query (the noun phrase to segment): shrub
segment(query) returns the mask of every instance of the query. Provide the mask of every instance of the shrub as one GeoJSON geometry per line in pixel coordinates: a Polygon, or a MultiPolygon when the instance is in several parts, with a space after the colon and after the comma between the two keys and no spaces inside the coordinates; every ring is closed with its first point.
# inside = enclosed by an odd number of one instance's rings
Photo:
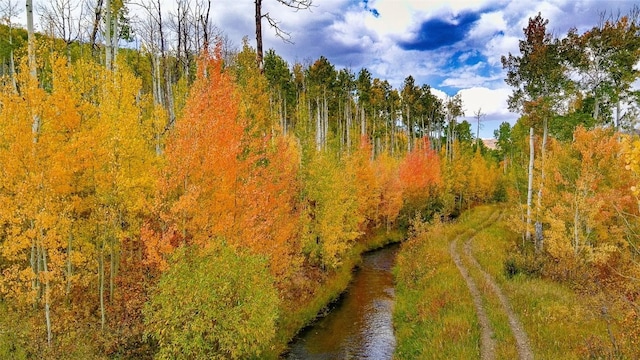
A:
{"type": "Polygon", "coordinates": [[[144,311],[147,334],[159,341],[159,358],[188,358],[192,359],[245,358],[258,357],[274,339],[278,300],[273,280],[268,271],[268,262],[257,256],[239,253],[224,245],[213,246],[208,248],[184,247],[175,252],[171,266],[162,276],[144,311]]]}

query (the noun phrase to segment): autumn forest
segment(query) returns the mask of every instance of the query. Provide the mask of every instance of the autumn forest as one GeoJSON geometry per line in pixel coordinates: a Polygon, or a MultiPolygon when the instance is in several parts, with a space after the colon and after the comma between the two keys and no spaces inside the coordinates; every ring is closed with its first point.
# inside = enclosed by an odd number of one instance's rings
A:
{"type": "Polygon", "coordinates": [[[507,106],[521,116],[516,124],[503,123],[495,133],[497,149],[486,148],[469,122],[458,120],[467,110],[458,96],[442,100],[409,75],[397,89],[365,69],[336,68],[325,56],[309,62],[289,64],[273,50],[257,51],[248,38],[238,48],[208,22],[206,2],[181,1],[175,18],[168,19],[158,3],[149,2],[146,20],[136,26],[128,21],[127,1],[99,1],[94,24],[80,40],[70,36],[63,12],[51,7],[49,32],[39,33],[11,25],[16,11],[8,1],[0,33],[0,358],[278,358],[294,335],[344,289],[361,253],[394,242],[403,242],[397,282],[414,279],[425,270],[430,257],[409,258],[413,240],[432,226],[451,223],[479,204],[493,204],[510,224],[503,241],[509,244],[509,255],[500,263],[506,275],[545,279],[607,303],[609,332],[598,345],[603,352],[634,358],[640,345],[640,140],[634,127],[638,118],[637,65],[640,60],[640,23],[637,14],[609,18],[585,33],[571,32],[559,38],[550,34],[542,14],[530,20],[523,32],[519,54],[505,54],[502,60],[507,82],[514,90],[507,106]],[[138,32],[144,40],[137,48],[118,46],[138,32]]]}

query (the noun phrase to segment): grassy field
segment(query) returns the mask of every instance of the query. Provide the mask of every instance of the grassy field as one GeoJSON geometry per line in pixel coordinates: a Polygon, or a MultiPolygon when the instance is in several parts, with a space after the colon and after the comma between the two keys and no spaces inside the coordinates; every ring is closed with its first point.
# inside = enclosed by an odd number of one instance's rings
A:
{"type": "MultiPolygon", "coordinates": [[[[504,271],[504,263],[518,238],[510,229],[506,217],[498,217],[504,210],[497,206],[480,206],[466,213],[454,223],[428,226],[418,230],[415,237],[404,243],[400,252],[395,270],[396,282],[396,302],[394,314],[397,342],[395,358],[400,359],[422,359],[480,358],[480,331],[474,305],[468,288],[450,256],[449,246],[455,238],[464,262],[469,264],[469,258],[462,249],[468,240],[472,255],[484,270],[491,275],[505,294],[528,335],[535,359],[572,359],[599,358],[603,354],[598,350],[610,344],[607,324],[592,299],[577,294],[569,287],[544,279],[522,275],[507,277],[504,271]]],[[[496,359],[512,359],[518,357],[517,346],[505,313],[497,296],[489,290],[479,269],[467,265],[470,274],[484,295],[483,302],[493,330],[496,359]]]]}

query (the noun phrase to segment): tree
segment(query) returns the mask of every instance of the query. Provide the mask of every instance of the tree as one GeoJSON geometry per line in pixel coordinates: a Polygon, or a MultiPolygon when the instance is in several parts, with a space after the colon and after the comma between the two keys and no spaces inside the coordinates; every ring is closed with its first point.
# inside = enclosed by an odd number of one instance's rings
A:
{"type": "Polygon", "coordinates": [[[168,115],[167,123],[164,126],[163,133],[174,126],[176,118],[171,71],[168,61],[168,49],[166,27],[165,21],[163,19],[162,2],[158,0],[148,0],[141,5],[148,15],[141,24],[141,35],[144,47],[151,60],[152,70],[152,90],[154,101],[165,109],[168,115]]]}
{"type": "Polygon", "coordinates": [[[342,260],[356,240],[362,233],[359,228],[365,216],[360,213],[355,180],[344,168],[344,164],[338,161],[335,155],[327,151],[317,151],[312,154],[303,172],[303,199],[301,205],[303,209],[301,231],[302,250],[312,264],[323,268],[336,269],[342,264],[342,260]]]}
{"type": "Polygon", "coordinates": [[[238,359],[259,357],[275,336],[278,300],[273,279],[266,270],[265,261],[262,257],[236,252],[221,242],[202,249],[197,247],[183,247],[174,253],[169,269],[164,273],[144,310],[147,333],[155,338],[159,345],[159,356],[164,358],[185,357],[196,359],[238,359]]]}
{"type": "Polygon", "coordinates": [[[346,169],[347,173],[352,180],[355,186],[355,194],[357,201],[357,213],[360,217],[358,220],[359,230],[365,232],[376,225],[377,215],[380,198],[380,186],[374,170],[371,145],[366,137],[362,137],[359,148],[346,159],[346,169]]]}
{"type": "Polygon", "coordinates": [[[329,139],[330,131],[329,122],[329,116],[334,113],[337,87],[337,73],[333,64],[332,65],[326,57],[322,56],[312,64],[306,71],[307,89],[307,97],[316,101],[308,106],[311,113],[315,113],[315,140],[316,150],[321,150],[325,148],[329,139]]]}
{"type": "Polygon", "coordinates": [[[352,129],[354,122],[354,114],[353,109],[355,108],[354,93],[356,88],[355,75],[350,69],[343,69],[338,72],[337,79],[339,108],[338,121],[338,130],[340,141],[340,148],[346,148],[347,155],[351,152],[352,138],[352,129]]]}
{"type": "Polygon", "coordinates": [[[296,100],[296,95],[293,80],[293,76],[286,61],[283,58],[276,54],[274,50],[270,49],[266,54],[264,60],[264,74],[269,84],[269,92],[271,109],[280,121],[280,127],[285,135],[296,125],[291,120],[293,117],[296,100]]]}
{"type": "MultiPolygon", "coordinates": [[[[290,34],[282,29],[279,25],[278,21],[268,13],[262,14],[262,0],[254,0],[255,4],[255,22],[257,54],[256,59],[258,65],[261,70],[263,69],[263,48],[262,25],[262,18],[266,19],[269,24],[275,31],[277,36],[288,42],[290,41],[290,34]]],[[[296,11],[300,10],[309,9],[312,5],[313,0],[275,0],[279,3],[287,7],[296,11]]]]}
{"type": "Polygon", "coordinates": [[[357,98],[356,121],[360,118],[361,129],[360,136],[366,136],[366,112],[369,110],[372,96],[371,92],[372,88],[372,74],[366,68],[362,68],[359,72],[356,81],[356,94],[357,98]]]}
{"type": "MultiPolygon", "coordinates": [[[[609,129],[596,129],[589,131],[579,126],[574,135],[575,140],[568,145],[553,141],[552,154],[547,164],[549,176],[547,185],[548,193],[544,206],[549,209],[546,213],[549,232],[546,250],[557,266],[549,271],[556,271],[558,277],[572,276],[583,264],[588,264],[591,275],[601,280],[609,278],[601,283],[611,286],[619,274],[632,274],[633,260],[629,261],[628,257],[637,254],[635,226],[627,217],[635,217],[638,211],[637,202],[630,193],[632,186],[631,173],[625,171],[625,157],[620,155],[622,148],[617,135],[609,129]],[[611,274],[612,269],[616,275],[611,274]]],[[[627,275],[623,275],[626,283],[630,280],[627,275]]]]}
{"type": "Polygon", "coordinates": [[[431,147],[428,138],[422,138],[420,143],[410,152],[405,157],[400,164],[399,171],[399,178],[402,185],[403,201],[403,214],[405,222],[414,217],[415,213],[419,213],[425,219],[430,218],[437,209],[437,200],[443,183],[441,172],[440,159],[435,151],[431,147]]]}
{"type": "Polygon", "coordinates": [[[473,158],[469,159],[470,161],[467,193],[469,203],[481,203],[490,201],[493,197],[497,182],[499,173],[496,168],[495,164],[492,159],[486,159],[482,154],[481,150],[479,148],[475,150],[473,158]]]}
{"type": "Polygon", "coordinates": [[[511,126],[508,122],[504,122],[500,124],[498,129],[494,130],[494,136],[497,141],[497,146],[500,151],[502,155],[503,163],[504,173],[506,173],[508,164],[507,158],[512,155],[513,149],[513,141],[511,135],[511,126]]]}
{"type": "Polygon", "coordinates": [[[481,140],[479,136],[480,125],[481,119],[487,115],[483,113],[481,108],[478,108],[478,110],[474,112],[474,118],[475,116],[477,122],[476,141],[476,148],[480,148],[480,144],[481,140]]]}
{"type": "MultiPolygon", "coordinates": [[[[559,103],[559,94],[563,91],[566,80],[560,57],[558,41],[553,39],[551,34],[547,32],[548,20],[542,18],[540,13],[535,17],[530,19],[527,27],[523,29],[526,39],[519,41],[520,56],[509,55],[501,58],[503,68],[507,70],[506,83],[515,89],[508,99],[509,108],[527,115],[530,122],[530,138],[529,181],[527,201],[527,224],[531,224],[533,184],[534,142],[534,129],[538,124],[542,123],[543,134],[541,147],[542,151],[541,157],[544,164],[548,129],[548,121],[550,116],[559,103]]],[[[536,235],[535,244],[537,251],[541,251],[543,243],[542,226],[539,217],[536,221],[536,235]]],[[[538,201],[541,201],[543,195],[544,173],[543,169],[538,193],[538,201]]],[[[526,240],[531,240],[530,226],[527,225],[525,235],[526,240]]]]}
{"type": "Polygon", "coordinates": [[[448,161],[453,161],[455,155],[454,152],[453,146],[457,137],[456,129],[458,128],[456,122],[457,117],[464,116],[463,104],[459,93],[453,97],[448,98],[445,104],[445,109],[447,125],[446,139],[445,158],[448,161]]]}
{"type": "MultiPolygon", "coordinates": [[[[80,37],[80,21],[76,23],[71,14],[77,10],[78,10],[79,4],[78,3],[74,4],[69,0],[54,0],[49,3],[49,5],[43,5],[41,9],[41,16],[50,30],[50,36],[59,38],[63,40],[65,44],[67,56],[69,61],[71,60],[70,45],[80,37]]],[[[81,13],[80,18],[83,17],[81,13]]]]}
{"type": "Polygon", "coordinates": [[[18,6],[18,2],[13,0],[6,0],[6,2],[3,1],[1,6],[2,21],[5,22],[8,28],[8,34],[7,39],[9,50],[8,59],[9,57],[9,70],[12,86],[15,92],[18,91],[16,79],[16,72],[14,51],[18,46],[21,39],[20,37],[17,38],[18,42],[14,44],[13,25],[13,18],[17,16],[21,13],[18,6]]]}
{"type": "Polygon", "coordinates": [[[611,122],[613,127],[619,131],[623,119],[621,106],[622,102],[632,103],[636,100],[630,85],[638,78],[638,71],[634,67],[640,59],[640,41],[637,34],[640,29],[638,22],[639,8],[634,8],[629,15],[616,18],[609,18],[605,20],[604,14],[601,15],[600,24],[578,36],[576,28],[570,30],[567,36],[562,43],[569,68],[579,75],[578,85],[594,101],[592,115],[596,122],[601,123],[611,122]],[[615,118],[608,118],[612,111],[615,106],[615,118]]]}
{"type": "Polygon", "coordinates": [[[389,230],[396,220],[402,208],[403,197],[402,190],[402,185],[400,181],[398,169],[399,165],[398,161],[386,153],[382,153],[375,161],[374,165],[375,173],[379,183],[380,189],[379,209],[378,210],[379,221],[389,230]]]}
{"type": "Polygon", "coordinates": [[[421,112],[419,115],[421,119],[419,127],[422,136],[428,136],[432,142],[436,149],[440,148],[440,138],[435,136],[436,130],[440,130],[443,124],[444,118],[444,110],[442,101],[437,96],[432,93],[430,86],[425,84],[421,87],[420,98],[421,112]]]}
{"type": "Polygon", "coordinates": [[[420,95],[419,92],[420,88],[415,83],[413,76],[407,76],[404,81],[401,93],[402,104],[403,124],[406,129],[408,142],[407,143],[407,152],[412,151],[412,145],[415,129],[414,119],[412,117],[417,102],[420,95]]]}

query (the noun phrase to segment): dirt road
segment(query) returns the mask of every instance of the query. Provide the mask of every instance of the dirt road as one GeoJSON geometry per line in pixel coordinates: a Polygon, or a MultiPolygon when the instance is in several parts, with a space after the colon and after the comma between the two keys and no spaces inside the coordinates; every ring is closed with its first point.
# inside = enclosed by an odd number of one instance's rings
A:
{"type": "Polygon", "coordinates": [[[485,307],[486,305],[483,299],[486,295],[479,289],[488,289],[496,295],[500,301],[502,310],[507,316],[510,328],[516,341],[516,345],[520,360],[530,360],[534,359],[533,353],[530,346],[528,337],[509,302],[508,298],[492,276],[485,271],[473,255],[471,244],[476,234],[481,231],[499,218],[499,214],[490,216],[486,223],[472,234],[464,234],[457,237],[450,243],[450,253],[453,260],[465,281],[471,293],[475,307],[481,332],[481,338],[480,349],[481,359],[486,360],[495,359],[495,343],[494,334],[485,307]],[[482,274],[482,280],[488,285],[484,287],[479,287],[475,280],[470,274],[469,269],[465,263],[469,263],[482,274]],[[465,260],[458,251],[458,242],[462,237],[466,238],[463,248],[464,248],[465,260]]]}

